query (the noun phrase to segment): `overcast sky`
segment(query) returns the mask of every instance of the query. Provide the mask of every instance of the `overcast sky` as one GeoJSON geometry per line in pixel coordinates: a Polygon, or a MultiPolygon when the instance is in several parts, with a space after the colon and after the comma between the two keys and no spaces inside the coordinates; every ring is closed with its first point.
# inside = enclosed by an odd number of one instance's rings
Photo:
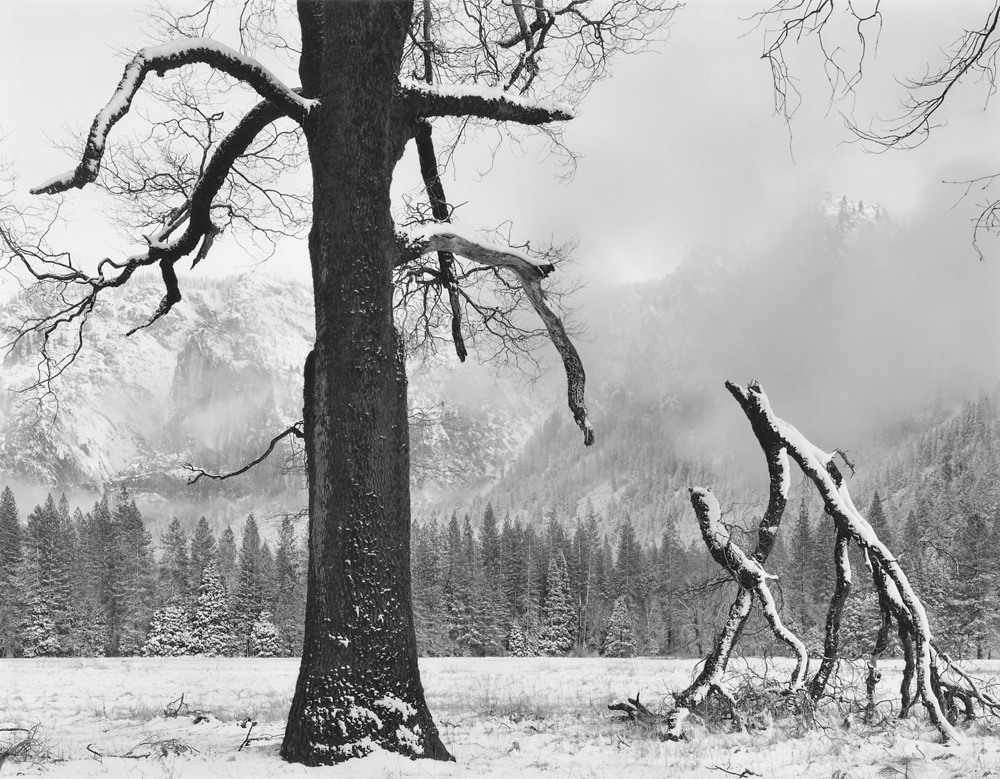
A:
{"type": "MultiPolygon", "coordinates": [[[[918,151],[872,155],[849,141],[836,106],[830,110],[817,52],[811,44],[792,51],[805,100],[790,133],[773,113],[770,70],[760,57],[764,33],[745,18],[764,3],[694,1],[676,15],[666,42],[653,45],[654,51],[620,59],[611,78],[597,85],[565,132],[566,144],[582,157],[573,179],[564,181],[565,167],[534,142],[515,153],[503,145],[492,167],[480,148],[459,155],[456,173],[445,182],[463,224],[473,229],[512,220],[520,240],[577,240],[580,275],[597,283],[663,276],[695,246],[707,242],[754,246],[778,234],[804,203],[817,200],[826,191],[884,205],[899,224],[914,216],[943,178],[958,178],[1000,170],[992,144],[1000,125],[992,111],[982,112],[986,91],[973,84],[957,95],[948,126],[918,151]]],[[[86,128],[117,83],[123,64],[114,54],[141,46],[142,4],[128,2],[4,0],[0,7],[0,127],[8,135],[3,152],[15,160],[25,188],[67,168],[72,163],[48,146],[45,135],[62,137],[65,127],[86,128]]],[[[887,12],[879,50],[861,86],[858,117],[865,122],[876,107],[889,114],[902,94],[893,77],[920,73],[937,47],[951,43],[985,8],[981,2],[949,3],[945,14],[939,4],[914,2],[887,12]]],[[[114,239],[94,231],[92,252],[110,252],[114,239]]],[[[306,261],[292,258],[296,274],[306,274],[306,261]]],[[[971,202],[954,216],[969,219],[971,202]]],[[[957,199],[961,191],[953,186],[945,195],[957,199]]]]}
{"type": "MultiPolygon", "coordinates": [[[[902,303],[946,322],[965,305],[964,290],[976,282],[976,258],[969,244],[968,221],[976,214],[974,199],[958,203],[962,188],[941,182],[999,172],[1000,119],[986,102],[987,88],[972,79],[955,93],[941,129],[914,151],[868,154],[845,130],[838,105],[831,106],[817,50],[812,43],[790,51],[804,101],[790,130],[774,115],[770,68],[760,58],[764,33],[745,18],[766,3],[695,0],[675,16],[666,41],[652,45],[653,51],[620,59],[608,80],[597,84],[565,131],[565,143],[582,157],[573,177],[535,141],[513,151],[504,144],[493,159],[476,146],[461,153],[444,183],[464,228],[474,229],[512,220],[518,241],[578,240],[576,273],[598,293],[606,284],[663,277],[699,245],[762,247],[776,240],[802,209],[819,202],[825,192],[884,206],[895,225],[918,227],[934,239],[935,253],[920,262],[969,264],[962,274],[939,273],[923,299],[902,303]]],[[[0,128],[7,136],[1,153],[15,161],[25,189],[73,165],[47,144],[46,135],[61,137],[65,126],[85,129],[116,86],[124,63],[114,53],[142,46],[142,5],[124,2],[0,0],[0,128]]],[[[940,63],[938,50],[951,44],[993,4],[980,2],[920,3],[888,6],[877,56],[868,61],[855,105],[858,122],[867,123],[877,111],[890,116],[904,94],[897,80],[940,63]]],[[[76,249],[95,258],[119,251],[116,235],[93,225],[76,192],[67,199],[86,238],[76,249]]],[[[995,327],[979,325],[951,335],[963,342],[971,360],[988,365],[979,378],[997,376],[998,351],[992,337],[995,327]]],[[[308,266],[304,247],[292,247],[269,272],[305,278],[308,266]]],[[[225,273],[249,267],[234,252],[214,251],[208,272],[225,273]]],[[[987,261],[1000,264],[1000,253],[990,253],[987,261]]],[[[989,273],[982,281],[994,285],[997,275],[989,273]]]]}

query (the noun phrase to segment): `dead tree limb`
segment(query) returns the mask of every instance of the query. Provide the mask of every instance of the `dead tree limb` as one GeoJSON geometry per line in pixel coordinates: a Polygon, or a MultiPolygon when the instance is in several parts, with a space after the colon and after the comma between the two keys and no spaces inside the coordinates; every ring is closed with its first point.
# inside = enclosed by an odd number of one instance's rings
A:
{"type": "MultiPolygon", "coordinates": [[[[726,670],[732,650],[738,642],[752,609],[752,594],[741,586],[730,609],[727,621],[717,636],[710,653],[706,658],[698,675],[688,688],[677,697],[678,705],[688,708],[698,705],[715,689],[721,689],[721,679],[726,670]]],[[[765,455],[769,476],[769,495],[767,508],[759,524],[757,543],[752,558],[761,566],[765,564],[773,546],[787,502],[790,480],[787,453],[779,440],[762,427],[757,434],[765,455]]]]}
{"type": "Polygon", "coordinates": [[[836,666],[839,655],[839,633],[843,608],[851,590],[852,575],[848,553],[850,538],[848,534],[838,530],[835,546],[835,560],[836,582],[827,615],[825,627],[824,652],[820,665],[808,688],[809,695],[815,701],[821,697],[831,674],[836,666]]]}
{"type": "Polygon", "coordinates": [[[188,463],[182,467],[195,474],[188,482],[189,486],[195,484],[203,477],[214,480],[226,480],[245,473],[265,460],[272,452],[279,442],[290,435],[294,436],[300,439],[304,439],[304,432],[300,426],[302,422],[298,422],[274,437],[265,451],[258,457],[237,470],[220,474],[213,474],[197,468],[188,463]]]}
{"type": "Polygon", "coordinates": [[[814,484],[824,501],[827,513],[832,517],[838,529],[846,534],[865,551],[873,567],[881,571],[882,591],[899,623],[909,621],[908,633],[912,637],[918,694],[924,705],[931,721],[946,741],[960,742],[958,734],[943,714],[940,697],[933,688],[932,672],[934,668],[931,643],[931,633],[925,609],[895,557],[881,541],[871,526],[854,505],[843,478],[834,462],[835,453],[825,452],[814,445],[794,427],[775,416],[766,395],[758,383],[752,382],[745,388],[727,381],[726,386],[743,408],[762,446],[773,446],[775,438],[781,442],[787,453],[814,484]],[[762,438],[757,431],[763,431],[767,434],[762,438]]]}
{"type": "Polygon", "coordinates": [[[690,490],[692,505],[697,516],[703,539],[715,561],[729,573],[743,589],[751,592],[759,602],[764,616],[776,637],[791,648],[798,659],[790,681],[791,692],[802,688],[808,665],[808,655],[804,645],[783,623],[767,583],[768,579],[776,578],[766,573],[758,560],[747,556],[731,538],[728,530],[721,520],[721,510],[717,500],[711,490],[694,488],[690,490]]]}

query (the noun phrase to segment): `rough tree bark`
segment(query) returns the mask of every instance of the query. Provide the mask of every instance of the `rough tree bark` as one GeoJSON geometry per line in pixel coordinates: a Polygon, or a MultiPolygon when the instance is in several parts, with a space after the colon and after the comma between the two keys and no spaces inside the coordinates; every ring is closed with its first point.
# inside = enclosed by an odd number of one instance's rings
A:
{"type": "Polygon", "coordinates": [[[392,277],[396,248],[389,189],[393,170],[408,139],[392,116],[402,49],[412,9],[409,3],[312,3],[301,15],[304,49],[300,74],[305,93],[319,98],[319,107],[304,125],[313,177],[314,216],[309,242],[316,307],[316,341],[305,370],[305,428],[310,510],[310,563],[303,657],[281,755],[288,760],[314,765],[368,753],[375,743],[404,754],[449,759],[426,705],[419,676],[409,586],[410,509],[406,383],[402,354],[392,316],[392,277]]]}
{"type": "Polygon", "coordinates": [[[337,762],[381,747],[415,757],[450,758],[430,717],[419,678],[410,594],[409,452],[406,380],[401,339],[394,325],[394,273],[447,290],[456,350],[465,355],[458,299],[472,301],[460,284],[474,274],[455,275],[456,257],[479,265],[515,303],[503,311],[505,332],[496,333],[495,308],[469,306],[489,319],[494,336],[534,334],[507,317],[523,301],[536,311],[565,366],[569,406],[587,444],[595,440],[584,400],[585,377],[580,357],[540,284],[555,268],[530,254],[486,242],[440,223],[449,216],[428,133],[430,119],[449,117],[537,126],[573,117],[566,105],[530,97],[534,88],[579,99],[605,71],[612,54],[641,46],[676,8],[663,0],[617,2],[593,18],[574,0],[561,7],[536,0],[530,26],[518,4],[464,3],[461,12],[432,19],[433,4],[425,1],[415,16],[413,0],[297,1],[301,33],[300,88],[288,87],[255,58],[202,36],[213,27],[217,3],[168,21],[166,35],[178,39],[142,50],[132,59],[108,105],[95,117],[78,167],[33,189],[35,194],[53,194],[95,183],[100,175],[109,135],[147,78],[192,65],[208,66],[252,88],[261,99],[216,145],[206,142],[178,207],[145,202],[152,227],[145,251],[121,260],[103,259],[90,274],[69,253],[46,250],[45,225],[32,237],[0,221],[0,266],[19,265],[40,285],[59,290],[51,313],[23,324],[7,347],[40,342],[39,388],[46,390],[82,349],[84,327],[101,291],[125,285],[141,267],[158,266],[165,286],[164,299],[144,328],[167,314],[182,296],[174,265],[184,258],[202,262],[223,229],[212,216],[233,211],[219,193],[240,159],[271,124],[289,118],[303,130],[313,177],[309,247],[315,303],[316,343],[305,365],[304,420],[271,441],[293,434],[304,439],[309,486],[310,560],[303,659],[281,752],[286,759],[313,765],[337,762]],[[434,224],[410,232],[396,231],[389,207],[393,171],[410,139],[417,139],[434,224]],[[548,85],[539,63],[544,49],[568,47],[553,58],[561,62],[548,85]],[[54,334],[70,330],[68,354],[56,359],[50,351],[54,334]],[[400,79],[404,63],[422,62],[424,82],[400,79]],[[429,252],[441,252],[437,269],[419,262],[429,252]],[[443,85],[432,83],[435,67],[455,80],[443,85]]]}

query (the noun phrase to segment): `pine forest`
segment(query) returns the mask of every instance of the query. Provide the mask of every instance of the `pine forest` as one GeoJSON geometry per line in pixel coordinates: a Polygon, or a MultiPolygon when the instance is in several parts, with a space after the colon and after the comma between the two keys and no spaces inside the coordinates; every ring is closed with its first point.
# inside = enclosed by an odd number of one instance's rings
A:
{"type": "MultiPolygon", "coordinates": [[[[583,500],[569,513],[565,486],[535,500],[530,510],[477,499],[444,515],[424,512],[412,527],[412,590],[419,650],[423,656],[649,655],[699,657],[710,647],[729,602],[731,584],[693,532],[693,518],[671,510],[659,518],[659,537],[637,532],[632,517],[654,514],[677,497],[647,486],[639,490],[625,482],[600,510],[583,500]]],[[[157,539],[148,532],[133,498],[122,488],[96,502],[86,513],[51,495],[23,517],[10,487],[0,497],[0,649],[5,657],[162,655],[293,656],[301,651],[305,601],[304,521],[287,516],[270,522],[277,535],[265,541],[252,513],[235,532],[229,526],[216,536],[205,516],[190,528],[173,519],[157,539]]],[[[906,566],[938,629],[940,644],[955,658],[991,658],[1000,654],[1000,574],[991,563],[1000,550],[1000,389],[945,418],[889,434],[864,452],[868,474],[855,476],[858,502],[879,534],[906,566]]],[[[833,584],[834,527],[805,488],[794,491],[769,566],[785,620],[815,654],[821,654],[824,620],[833,584]]],[[[870,653],[878,625],[878,602],[861,557],[853,550],[854,586],[844,612],[841,637],[845,658],[870,653]]],[[[756,530],[763,498],[746,494],[742,485],[717,480],[719,494],[734,497],[723,519],[738,536],[756,530]]],[[[765,655],[785,652],[762,623],[750,621],[741,651],[765,655]]],[[[665,490],[676,491],[682,473],[664,479],[665,490]]],[[[502,482],[493,492],[504,498],[502,482]]]]}

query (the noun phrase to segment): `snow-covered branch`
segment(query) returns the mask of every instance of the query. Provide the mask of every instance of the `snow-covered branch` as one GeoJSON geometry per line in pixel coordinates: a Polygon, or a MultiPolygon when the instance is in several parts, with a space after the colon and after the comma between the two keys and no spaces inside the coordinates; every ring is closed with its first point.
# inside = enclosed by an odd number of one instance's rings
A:
{"type": "Polygon", "coordinates": [[[505,268],[515,273],[526,296],[545,325],[550,338],[562,358],[567,378],[568,404],[588,446],[594,442],[594,432],[588,416],[585,401],[585,371],[577,350],[570,339],[562,319],[549,305],[540,281],[554,270],[553,264],[539,262],[527,254],[512,248],[500,246],[455,229],[453,225],[445,223],[432,223],[416,227],[400,236],[402,262],[408,262],[421,255],[431,252],[448,251],[483,265],[498,268],[505,268]]]}
{"type": "Polygon", "coordinates": [[[193,38],[145,48],[138,52],[129,63],[116,90],[108,104],[97,114],[92,124],[81,160],[76,169],[55,177],[32,189],[32,194],[53,194],[73,188],[81,188],[95,180],[99,172],[110,129],[129,112],[132,101],[149,72],[153,71],[162,76],[167,71],[193,64],[207,64],[249,85],[283,114],[302,122],[316,101],[303,98],[256,60],[208,38],[193,38]]]}
{"type": "Polygon", "coordinates": [[[449,116],[470,117],[529,125],[537,125],[557,121],[566,121],[574,118],[573,108],[567,104],[549,100],[537,100],[514,95],[497,87],[491,88],[474,86],[430,84],[409,80],[401,80],[400,86],[402,99],[410,104],[413,115],[420,118],[449,116]]]}
{"type": "Polygon", "coordinates": [[[912,624],[918,688],[931,720],[945,738],[959,742],[958,734],[942,713],[940,702],[932,687],[932,658],[931,633],[925,609],[895,558],[878,537],[870,524],[855,507],[842,477],[834,462],[835,453],[828,453],[816,446],[793,426],[778,418],[771,408],[767,397],[759,383],[752,382],[745,388],[728,381],[725,386],[741,404],[762,446],[770,446],[777,439],[816,487],[823,499],[826,511],[833,517],[835,524],[865,549],[873,565],[879,567],[885,576],[885,590],[898,614],[903,612],[912,624]]]}
{"type": "Polygon", "coordinates": [[[431,252],[448,251],[481,264],[496,267],[507,267],[520,275],[541,280],[554,270],[553,264],[539,262],[526,253],[512,248],[493,243],[461,230],[448,223],[430,223],[411,228],[403,237],[405,244],[404,253],[408,259],[431,252]]]}
{"type": "MultiPolygon", "coordinates": [[[[102,259],[93,275],[80,269],[68,255],[43,255],[36,249],[29,251],[17,245],[9,246],[10,253],[19,259],[27,272],[39,282],[65,284],[64,291],[79,290],[79,296],[64,294],[60,298],[65,302],[55,312],[40,319],[26,322],[6,346],[10,349],[32,332],[43,337],[42,360],[50,360],[44,345],[59,328],[70,326],[76,328],[73,350],[54,367],[40,376],[39,384],[48,384],[74,361],[83,344],[82,331],[101,291],[124,286],[139,268],[159,265],[164,282],[165,294],[159,306],[148,321],[128,333],[150,325],[168,312],[181,298],[174,267],[178,260],[193,254],[195,263],[204,258],[218,233],[210,215],[214,200],[237,158],[241,156],[264,128],[284,115],[281,109],[270,101],[263,101],[253,108],[218,145],[185,203],[154,233],[146,237],[148,247],[145,251],[122,260],[102,259]]],[[[9,243],[12,235],[0,227],[0,237],[9,243]]]]}
{"type": "Polygon", "coordinates": [[[783,623],[767,583],[767,578],[774,578],[766,573],[761,565],[746,554],[731,538],[728,530],[721,520],[721,511],[718,501],[710,489],[693,487],[690,491],[692,505],[695,511],[703,539],[713,559],[733,577],[742,589],[752,591],[760,602],[762,611],[775,636],[788,645],[796,655],[797,661],[790,684],[790,689],[794,691],[802,688],[808,665],[808,654],[804,645],[783,623]]]}

